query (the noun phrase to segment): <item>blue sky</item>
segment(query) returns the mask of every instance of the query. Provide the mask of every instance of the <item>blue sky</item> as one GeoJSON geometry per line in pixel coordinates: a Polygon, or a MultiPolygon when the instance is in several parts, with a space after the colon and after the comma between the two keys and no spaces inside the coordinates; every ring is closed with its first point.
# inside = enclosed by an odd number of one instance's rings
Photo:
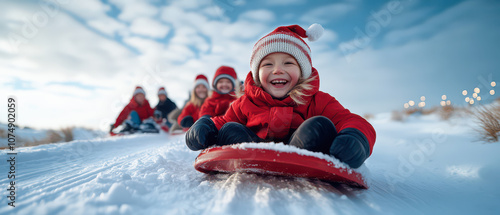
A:
{"type": "MultiPolygon", "coordinates": [[[[308,42],[312,50],[313,65],[320,73],[321,85],[320,89],[333,95],[347,108],[358,114],[387,112],[402,109],[404,103],[425,96],[428,107],[438,105],[444,93],[454,105],[466,105],[462,91],[480,87],[484,103],[494,98],[489,93],[491,81],[498,81],[500,66],[500,28],[498,24],[500,5],[498,1],[479,0],[475,1],[422,1],[412,0],[390,1],[363,1],[359,0],[329,1],[279,0],[273,1],[223,0],[212,1],[190,0],[179,1],[93,0],[84,1],[68,0],[30,1],[0,1],[0,8],[8,8],[0,16],[0,97],[15,95],[19,101],[19,123],[27,126],[56,128],[73,125],[104,129],[110,124],[130,98],[135,85],[143,85],[152,104],[157,102],[156,91],[161,85],[166,87],[170,97],[181,107],[197,73],[204,73],[212,79],[216,68],[221,65],[234,66],[241,80],[248,74],[250,53],[254,42],[280,25],[298,24],[306,28],[315,22],[325,27],[325,33],[317,42],[308,42]]],[[[5,121],[5,116],[1,115],[0,121],[5,121]]],[[[0,111],[7,112],[2,105],[0,111]]]]}

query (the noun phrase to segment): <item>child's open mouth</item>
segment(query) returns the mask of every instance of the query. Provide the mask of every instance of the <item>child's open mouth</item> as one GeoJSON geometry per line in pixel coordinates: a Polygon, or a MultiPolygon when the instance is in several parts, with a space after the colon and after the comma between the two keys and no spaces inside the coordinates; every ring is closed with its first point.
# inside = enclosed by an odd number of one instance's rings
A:
{"type": "Polygon", "coordinates": [[[284,79],[274,79],[276,80],[272,80],[271,83],[274,87],[279,88],[281,88],[285,86],[289,81],[288,81],[284,79]]]}

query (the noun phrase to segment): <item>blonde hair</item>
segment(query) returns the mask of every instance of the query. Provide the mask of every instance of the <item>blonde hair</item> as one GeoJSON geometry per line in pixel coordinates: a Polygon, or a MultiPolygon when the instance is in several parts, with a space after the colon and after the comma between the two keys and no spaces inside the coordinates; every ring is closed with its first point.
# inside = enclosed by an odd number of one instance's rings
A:
{"type": "MultiPolygon", "coordinates": [[[[314,87],[310,84],[316,77],[317,76],[311,76],[308,78],[304,78],[301,76],[297,82],[297,84],[286,94],[298,105],[303,105],[307,102],[303,99],[303,96],[310,96],[304,92],[310,90],[314,87]]],[[[256,87],[262,87],[262,85],[260,81],[259,74],[257,74],[255,82],[256,87]]]]}
{"type": "Polygon", "coordinates": [[[210,97],[211,93],[211,92],[208,88],[207,91],[207,96],[204,98],[203,99],[197,96],[195,90],[196,86],[191,92],[190,98],[189,102],[190,102],[197,107],[201,107],[203,104],[206,98],[210,97]]]}
{"type": "Polygon", "coordinates": [[[236,99],[240,98],[244,93],[244,91],[240,91],[240,87],[242,86],[240,82],[238,81],[236,81],[234,88],[234,95],[232,96],[236,97],[236,99]]]}

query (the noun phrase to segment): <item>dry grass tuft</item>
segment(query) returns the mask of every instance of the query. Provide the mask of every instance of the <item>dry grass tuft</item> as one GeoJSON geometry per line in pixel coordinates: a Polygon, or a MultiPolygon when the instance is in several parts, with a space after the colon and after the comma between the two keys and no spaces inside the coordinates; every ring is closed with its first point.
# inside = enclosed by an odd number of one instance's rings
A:
{"type": "Polygon", "coordinates": [[[0,138],[7,138],[7,134],[6,130],[0,129],[0,138]]]}
{"type": "Polygon", "coordinates": [[[447,120],[451,118],[454,114],[455,112],[455,108],[451,105],[447,105],[449,106],[444,106],[438,111],[439,115],[442,120],[447,120]]]}
{"type": "Polygon", "coordinates": [[[45,144],[57,143],[64,142],[68,142],[73,140],[74,139],[72,130],[73,131],[74,127],[65,127],[67,128],[62,128],[58,131],[54,130],[50,130],[47,132],[47,136],[44,138],[39,140],[25,141],[24,145],[25,147],[42,145],[45,144]]]}
{"type": "Polygon", "coordinates": [[[362,117],[367,120],[373,119],[374,117],[374,115],[373,114],[367,113],[368,114],[364,114],[362,117]]]}
{"type": "Polygon", "coordinates": [[[404,121],[404,113],[397,111],[392,111],[391,118],[392,121],[397,121],[401,122],[404,121]]]}
{"type": "Polygon", "coordinates": [[[409,109],[405,109],[404,113],[408,116],[409,115],[411,115],[421,111],[420,109],[416,108],[407,108],[409,109]]]}
{"type": "Polygon", "coordinates": [[[480,128],[476,129],[480,136],[480,139],[487,142],[496,142],[499,140],[500,130],[500,107],[499,103],[495,103],[490,107],[484,106],[480,106],[475,108],[471,112],[480,128]]]}
{"type": "Polygon", "coordinates": [[[433,107],[429,109],[421,109],[421,111],[422,115],[429,115],[435,113],[438,109],[437,107],[433,107]]]}
{"type": "Polygon", "coordinates": [[[64,128],[61,128],[60,130],[62,133],[64,137],[64,142],[69,142],[73,140],[74,140],[73,133],[73,131],[74,127],[68,127],[64,128]]]}

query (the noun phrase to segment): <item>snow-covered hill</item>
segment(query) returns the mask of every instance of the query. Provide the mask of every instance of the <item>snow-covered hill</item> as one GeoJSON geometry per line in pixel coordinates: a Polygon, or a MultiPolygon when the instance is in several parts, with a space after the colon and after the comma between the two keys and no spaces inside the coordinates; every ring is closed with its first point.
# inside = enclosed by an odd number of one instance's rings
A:
{"type": "MultiPolygon", "coordinates": [[[[390,114],[381,114],[371,120],[377,132],[377,142],[373,153],[364,166],[370,189],[366,190],[354,190],[345,186],[298,178],[284,178],[249,174],[207,175],[196,171],[192,165],[198,153],[190,151],[185,145],[184,135],[170,136],[166,134],[152,135],[137,135],[73,141],[68,143],[44,145],[19,149],[16,166],[16,208],[8,207],[7,190],[3,191],[0,214],[441,214],[500,214],[500,188],[500,166],[500,143],[485,144],[478,142],[469,119],[457,118],[447,121],[441,121],[435,116],[410,117],[406,122],[390,122],[390,114]]],[[[1,151],[3,176],[0,181],[4,189],[9,181],[6,176],[8,171],[6,151],[1,151]]]]}
{"type": "MultiPolygon", "coordinates": [[[[24,146],[25,144],[40,145],[38,144],[53,143],[49,141],[54,140],[58,142],[63,141],[66,137],[66,135],[70,135],[72,137],[67,137],[73,140],[86,140],[93,139],[99,137],[105,136],[106,133],[102,131],[88,129],[77,127],[71,127],[65,128],[58,130],[38,129],[34,129],[27,127],[17,127],[15,130],[16,142],[16,146],[24,146]],[[70,134],[66,134],[62,131],[64,131],[72,133],[70,134]],[[60,139],[59,141],[56,140],[60,139]]],[[[7,138],[7,131],[8,125],[0,123],[0,135],[0,143],[0,147],[5,147],[8,145],[7,138]]]]}

